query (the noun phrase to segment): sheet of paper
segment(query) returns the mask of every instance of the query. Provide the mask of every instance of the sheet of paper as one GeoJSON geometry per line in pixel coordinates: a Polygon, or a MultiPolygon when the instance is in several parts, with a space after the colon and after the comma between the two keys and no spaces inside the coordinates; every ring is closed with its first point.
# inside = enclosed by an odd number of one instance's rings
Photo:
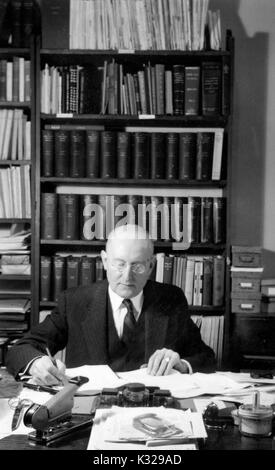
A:
{"type": "Polygon", "coordinates": [[[100,390],[106,387],[115,388],[123,385],[123,381],[116,375],[108,365],[98,365],[94,366],[90,365],[85,365],[75,368],[70,368],[66,369],[66,375],[70,377],[81,376],[87,377],[90,380],[79,388],[79,391],[96,390],[100,390]]]}

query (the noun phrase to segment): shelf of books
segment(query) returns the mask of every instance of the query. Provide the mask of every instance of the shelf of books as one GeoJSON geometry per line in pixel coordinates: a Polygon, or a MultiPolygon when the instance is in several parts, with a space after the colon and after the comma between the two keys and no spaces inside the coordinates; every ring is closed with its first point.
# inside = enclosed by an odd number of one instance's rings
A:
{"type": "MultiPolygon", "coordinates": [[[[60,2],[63,17],[52,16],[53,1],[47,0],[42,4],[42,47],[37,53],[36,64],[37,88],[36,152],[39,156],[36,167],[35,255],[33,270],[35,278],[40,280],[40,288],[35,300],[36,322],[55,306],[61,289],[90,284],[105,277],[100,254],[110,230],[118,224],[137,223],[148,230],[155,245],[156,263],[152,278],[158,281],[175,284],[184,290],[193,320],[198,324],[205,340],[215,349],[220,367],[222,363],[228,309],[226,292],[228,272],[227,263],[229,236],[227,205],[229,196],[227,179],[230,147],[233,61],[233,38],[228,30],[224,48],[218,31],[213,39],[213,19],[207,2],[199,2],[201,27],[195,30],[188,22],[190,12],[179,14],[179,2],[167,2],[169,17],[159,10],[161,3],[154,0],[133,2],[133,10],[144,16],[143,26],[148,34],[141,34],[141,23],[136,24],[126,2],[118,1],[111,36],[93,31],[91,42],[70,44],[74,25],[67,21],[75,7],[83,7],[83,1],[60,2]],[[119,28],[119,13],[132,16],[128,33],[119,28]],[[56,21],[60,21],[57,34],[62,30],[62,38],[52,41],[56,21]],[[152,30],[147,19],[150,14],[157,19],[152,30]],[[189,25],[193,33],[177,35],[189,25]],[[172,36],[166,31],[178,22],[172,36]]],[[[102,1],[100,5],[102,14],[108,19],[113,3],[102,1]]],[[[90,10],[86,16],[93,22],[90,10]]],[[[91,9],[94,2],[88,2],[91,9]]]]}
{"type": "MultiPolygon", "coordinates": [[[[4,353],[12,342],[28,330],[30,323],[31,297],[31,270],[32,190],[32,142],[35,136],[31,128],[34,106],[31,100],[31,92],[33,85],[34,72],[32,68],[32,60],[34,52],[34,45],[30,39],[27,47],[15,47],[15,33],[12,29],[8,45],[0,48],[0,347],[0,364],[4,363],[4,353]]],[[[3,44],[3,30],[1,30],[1,44],[3,44]]]]}

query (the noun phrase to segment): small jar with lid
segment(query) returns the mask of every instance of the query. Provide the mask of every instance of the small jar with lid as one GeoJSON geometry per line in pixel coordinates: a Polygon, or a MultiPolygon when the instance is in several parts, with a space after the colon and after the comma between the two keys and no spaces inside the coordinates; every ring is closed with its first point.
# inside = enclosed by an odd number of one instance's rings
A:
{"type": "Polygon", "coordinates": [[[251,405],[241,405],[238,411],[238,415],[240,420],[239,425],[240,433],[246,436],[261,437],[271,436],[272,431],[273,408],[267,406],[261,405],[256,408],[251,405]]]}

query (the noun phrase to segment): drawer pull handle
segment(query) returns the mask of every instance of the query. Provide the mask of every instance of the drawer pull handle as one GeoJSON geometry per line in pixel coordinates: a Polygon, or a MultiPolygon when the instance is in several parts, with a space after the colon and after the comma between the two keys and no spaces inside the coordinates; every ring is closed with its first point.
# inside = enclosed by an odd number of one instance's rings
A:
{"type": "Polygon", "coordinates": [[[242,310],[252,310],[254,308],[254,304],[241,304],[240,307],[242,310]]]}
{"type": "Polygon", "coordinates": [[[253,284],[250,282],[251,283],[245,282],[241,282],[240,285],[241,288],[249,289],[253,288],[253,284]]]}

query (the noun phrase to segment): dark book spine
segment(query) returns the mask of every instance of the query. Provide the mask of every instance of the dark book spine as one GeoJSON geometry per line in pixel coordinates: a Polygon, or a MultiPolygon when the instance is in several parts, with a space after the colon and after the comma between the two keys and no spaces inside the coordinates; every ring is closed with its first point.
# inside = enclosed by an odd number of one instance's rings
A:
{"type": "Polygon", "coordinates": [[[55,177],[64,177],[69,176],[70,149],[70,131],[66,130],[55,130],[54,142],[55,168],[55,177]]]}
{"type": "Polygon", "coordinates": [[[165,173],[165,161],[166,157],[165,150],[165,133],[155,132],[151,134],[151,168],[150,175],[151,179],[164,179],[165,173]]]}
{"type": "Polygon", "coordinates": [[[223,306],[224,302],[224,293],[225,285],[224,287],[225,269],[225,258],[222,256],[215,256],[213,259],[213,306],[223,306]]]}
{"type": "Polygon", "coordinates": [[[206,116],[214,116],[220,114],[221,110],[221,67],[219,63],[215,62],[203,62],[202,65],[202,114],[206,116]]]}
{"type": "Polygon", "coordinates": [[[199,115],[200,101],[200,66],[186,66],[185,69],[185,105],[184,107],[185,111],[185,115],[199,115]]]}
{"type": "Polygon", "coordinates": [[[59,239],[64,240],[75,240],[79,239],[79,222],[78,195],[74,194],[73,195],[67,194],[59,194],[59,239]]]}
{"type": "Polygon", "coordinates": [[[34,30],[34,0],[23,0],[22,5],[22,25],[21,29],[22,39],[22,47],[28,47],[30,46],[30,42],[31,36],[34,30]]]}
{"type": "Polygon", "coordinates": [[[213,240],[214,244],[225,243],[226,239],[226,198],[222,197],[215,197],[213,200],[213,240]]]}
{"type": "Polygon", "coordinates": [[[212,305],[212,301],[213,279],[213,259],[211,258],[204,258],[203,261],[203,273],[202,294],[202,305],[205,306],[210,306],[212,305]]]}
{"type": "Polygon", "coordinates": [[[69,20],[70,14],[70,2],[67,0],[44,0],[41,2],[42,36],[42,47],[52,49],[69,49],[70,46],[69,41],[69,30],[70,24],[69,20]]]}
{"type": "Polygon", "coordinates": [[[199,197],[189,197],[188,202],[190,210],[191,235],[191,242],[194,243],[200,243],[201,227],[201,198],[199,197]]]}
{"type": "Polygon", "coordinates": [[[177,115],[184,115],[185,92],[185,66],[183,65],[173,65],[173,106],[174,114],[177,115]]]}
{"type": "Polygon", "coordinates": [[[196,170],[196,180],[211,180],[212,176],[213,151],[214,149],[214,132],[197,132],[197,147],[196,170]]]}
{"type": "Polygon", "coordinates": [[[196,132],[185,132],[179,134],[179,179],[187,180],[190,179],[195,179],[196,167],[196,132]]]}
{"type": "Polygon", "coordinates": [[[173,262],[174,260],[172,256],[165,256],[164,259],[163,279],[163,283],[171,284],[172,282],[173,266],[173,262]]]}
{"type": "Polygon", "coordinates": [[[146,231],[150,233],[151,219],[151,197],[149,196],[142,196],[142,200],[138,207],[138,219],[139,225],[141,225],[146,231]]]}
{"type": "Polygon", "coordinates": [[[17,48],[21,47],[22,43],[21,31],[22,15],[22,0],[11,0],[10,4],[11,10],[11,24],[12,42],[12,46],[17,48]]]}
{"type": "Polygon", "coordinates": [[[0,62],[0,101],[6,101],[7,97],[6,93],[7,83],[7,60],[3,59],[1,59],[0,62]]]}
{"type": "Polygon", "coordinates": [[[99,167],[100,145],[100,131],[96,130],[87,130],[86,133],[86,176],[89,178],[99,178],[99,167]]]}
{"type": "Polygon", "coordinates": [[[165,177],[168,179],[177,179],[178,177],[178,133],[167,133],[166,136],[166,162],[165,177]]]}
{"type": "Polygon", "coordinates": [[[213,241],[213,198],[209,197],[202,197],[201,200],[201,243],[212,243],[213,241]]]}
{"type": "Polygon", "coordinates": [[[141,225],[141,223],[139,220],[139,208],[141,208],[142,202],[142,196],[136,195],[128,195],[127,198],[127,202],[129,206],[128,223],[136,225],[141,225]]]}
{"type": "Polygon", "coordinates": [[[97,224],[99,223],[100,219],[98,211],[100,210],[98,203],[98,199],[97,195],[87,194],[89,195],[80,195],[80,238],[84,240],[93,240],[96,236],[97,224]]]}
{"type": "Polygon", "coordinates": [[[230,113],[231,109],[230,103],[231,103],[230,95],[231,83],[231,73],[230,62],[229,58],[225,57],[223,58],[222,73],[222,114],[227,117],[230,113]]]}
{"type": "Polygon", "coordinates": [[[127,132],[118,132],[117,135],[117,178],[131,178],[131,133],[127,132]]]}
{"type": "Polygon", "coordinates": [[[53,301],[57,302],[58,300],[59,294],[65,289],[65,285],[66,267],[65,257],[57,256],[57,255],[53,257],[53,301]]]}
{"type": "Polygon", "coordinates": [[[41,256],[40,265],[40,300],[43,301],[50,301],[51,299],[51,278],[52,262],[52,258],[49,256],[41,256]]]}
{"type": "Polygon", "coordinates": [[[155,68],[156,90],[156,110],[158,115],[164,115],[165,111],[165,68],[164,64],[156,64],[155,68]]]}
{"type": "Polygon", "coordinates": [[[79,130],[72,130],[70,133],[70,144],[71,142],[70,151],[70,169],[69,176],[74,177],[80,178],[85,176],[85,136],[85,131],[79,130]]]}
{"type": "Polygon", "coordinates": [[[99,209],[96,228],[96,239],[101,240],[105,240],[106,238],[106,216],[108,216],[107,211],[107,196],[103,194],[99,194],[101,195],[98,195],[98,201],[99,209]]]}
{"type": "Polygon", "coordinates": [[[76,256],[70,256],[66,258],[66,288],[77,287],[79,284],[79,270],[80,258],[76,256]]]}
{"type": "Polygon", "coordinates": [[[116,159],[116,132],[110,131],[101,131],[101,159],[100,157],[101,164],[101,170],[100,174],[101,178],[116,178],[116,166],[117,168],[116,159]]]}
{"type": "Polygon", "coordinates": [[[133,164],[134,168],[133,175],[135,179],[149,179],[149,173],[150,169],[149,164],[149,138],[147,133],[139,132],[135,132],[133,135],[133,164]]]}
{"type": "MultiPolygon", "coordinates": [[[[19,102],[19,57],[13,57],[13,69],[12,78],[13,82],[12,95],[13,101],[19,102]]],[[[25,63],[26,65],[26,61],[24,61],[25,63]]]]}
{"type": "Polygon", "coordinates": [[[58,215],[57,211],[58,207],[57,200],[57,194],[53,193],[41,193],[41,238],[50,240],[53,239],[57,239],[57,223],[58,215]]]}
{"type": "Polygon", "coordinates": [[[80,266],[79,281],[79,285],[86,286],[90,286],[93,281],[94,283],[95,279],[95,258],[90,257],[86,256],[82,256],[80,260],[80,266]]]}
{"type": "Polygon", "coordinates": [[[41,172],[42,176],[46,177],[50,177],[54,176],[54,131],[52,130],[44,130],[46,129],[42,130],[42,168],[41,172]]]}

